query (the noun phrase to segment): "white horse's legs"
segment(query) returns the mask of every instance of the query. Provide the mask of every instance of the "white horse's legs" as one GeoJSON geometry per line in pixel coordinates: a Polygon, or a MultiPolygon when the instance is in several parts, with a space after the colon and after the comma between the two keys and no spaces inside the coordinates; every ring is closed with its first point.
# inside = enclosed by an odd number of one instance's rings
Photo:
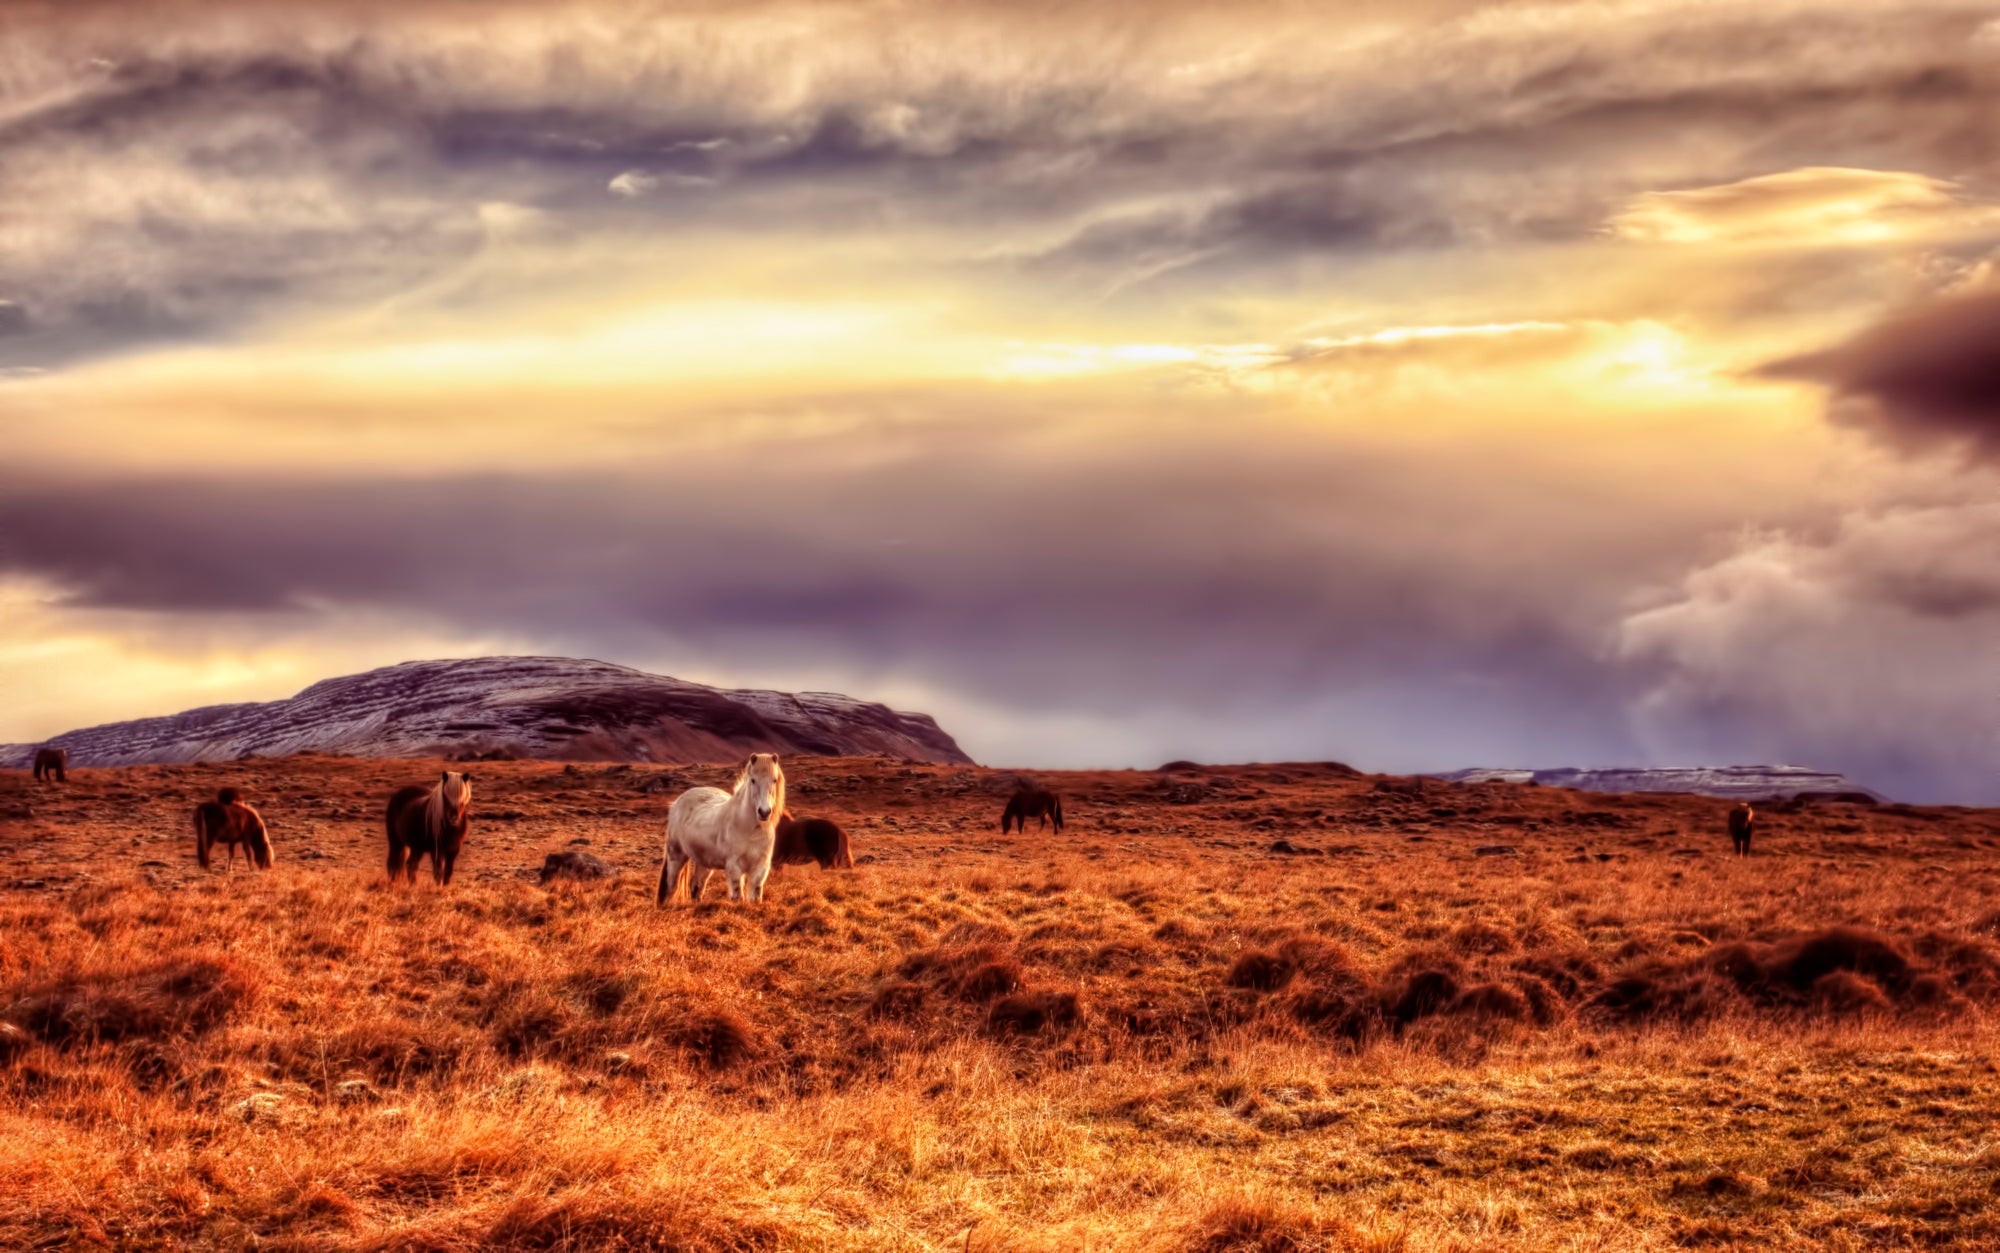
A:
{"type": "Polygon", "coordinates": [[[762,902],[764,898],[764,888],[772,869],[771,862],[767,859],[750,868],[747,876],[748,884],[747,895],[751,902],[762,902]]]}

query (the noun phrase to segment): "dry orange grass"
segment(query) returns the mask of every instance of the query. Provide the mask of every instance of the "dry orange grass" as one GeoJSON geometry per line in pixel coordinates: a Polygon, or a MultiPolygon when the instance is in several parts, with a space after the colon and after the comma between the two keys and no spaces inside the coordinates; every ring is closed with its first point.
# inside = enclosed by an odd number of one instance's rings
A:
{"type": "Polygon", "coordinates": [[[2000,1079],[1990,1062],[1999,823],[1989,811],[1827,808],[1772,815],[1750,863],[1727,858],[1719,802],[1490,786],[1378,791],[1377,781],[1313,766],[1043,776],[1064,793],[1071,831],[1001,838],[994,829],[1008,783],[988,771],[792,760],[793,809],[842,821],[864,863],[851,873],[785,870],[761,910],[712,902],[657,911],[650,901],[664,811],[676,788],[723,772],[478,764],[475,824],[453,889],[384,887],[378,809],[392,787],[438,766],[307,757],[219,766],[76,771],[68,788],[0,788],[0,981],[0,1247],[899,1249],[1221,1250],[1990,1246],[2000,1243],[2000,1079]],[[270,822],[279,868],[265,875],[196,872],[184,813],[223,781],[241,786],[270,822]],[[536,887],[540,856],[578,841],[627,872],[607,885],[536,887]]]}

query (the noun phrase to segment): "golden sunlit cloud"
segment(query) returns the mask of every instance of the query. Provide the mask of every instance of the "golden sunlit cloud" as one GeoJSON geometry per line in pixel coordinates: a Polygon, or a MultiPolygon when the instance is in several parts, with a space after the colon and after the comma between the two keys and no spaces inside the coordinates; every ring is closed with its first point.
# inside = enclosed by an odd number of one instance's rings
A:
{"type": "Polygon", "coordinates": [[[1644,194],[1611,219],[1610,229],[1620,237],[1638,242],[1677,244],[1776,244],[1794,247],[1891,243],[1992,232],[2000,228],[2000,207],[1969,202],[1955,183],[1914,173],[1815,167],[1759,176],[1724,185],[1644,194]]]}

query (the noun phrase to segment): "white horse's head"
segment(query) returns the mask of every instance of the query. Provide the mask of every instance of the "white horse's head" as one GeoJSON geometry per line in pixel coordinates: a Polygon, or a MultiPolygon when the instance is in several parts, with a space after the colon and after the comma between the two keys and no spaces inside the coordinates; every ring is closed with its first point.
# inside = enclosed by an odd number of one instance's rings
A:
{"type": "Polygon", "coordinates": [[[747,791],[754,807],[760,824],[771,820],[773,815],[782,811],[784,804],[784,776],[776,754],[761,753],[753,755],[746,761],[737,784],[736,791],[741,794],[747,791]]]}

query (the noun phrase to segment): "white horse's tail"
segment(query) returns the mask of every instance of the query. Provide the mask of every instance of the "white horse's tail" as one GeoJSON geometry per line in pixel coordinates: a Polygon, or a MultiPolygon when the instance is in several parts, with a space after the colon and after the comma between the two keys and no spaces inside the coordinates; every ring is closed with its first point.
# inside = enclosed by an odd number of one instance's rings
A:
{"type": "Polygon", "coordinates": [[[684,901],[688,899],[688,886],[691,878],[692,860],[684,860],[677,875],[670,882],[669,875],[670,859],[663,858],[656,898],[656,905],[663,906],[670,901],[684,901]]]}

